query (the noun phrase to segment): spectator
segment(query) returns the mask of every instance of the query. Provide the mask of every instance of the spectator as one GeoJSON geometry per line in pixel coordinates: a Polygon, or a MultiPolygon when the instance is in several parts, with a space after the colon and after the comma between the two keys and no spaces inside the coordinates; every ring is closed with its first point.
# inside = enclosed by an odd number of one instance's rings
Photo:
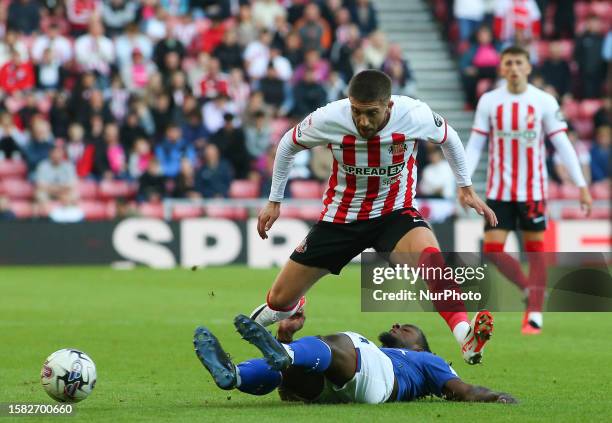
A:
{"type": "Polygon", "coordinates": [[[43,160],[37,165],[34,179],[36,186],[36,190],[35,195],[38,207],[43,208],[49,201],[56,200],[60,200],[69,203],[77,199],[77,177],[74,165],[65,158],[63,149],[57,145],[50,150],[49,157],[43,160]]]}
{"type": "Polygon", "coordinates": [[[71,42],[65,37],[61,35],[59,26],[56,24],[51,24],[46,34],[40,35],[36,38],[32,47],[32,58],[34,62],[41,62],[44,53],[47,49],[51,49],[51,54],[53,59],[58,61],[62,65],[71,60],[73,56],[73,50],[71,42]]]}
{"type": "Polygon", "coordinates": [[[16,126],[12,116],[9,112],[0,112],[0,160],[5,159],[3,158],[9,159],[13,157],[17,157],[21,155],[21,150],[26,144],[28,139],[27,135],[16,126]]]}
{"type": "Polygon", "coordinates": [[[444,158],[441,149],[432,145],[428,151],[429,163],[423,170],[422,177],[419,187],[422,194],[429,197],[433,197],[449,199],[455,198],[456,186],[453,173],[448,163],[444,158]]]}
{"type": "Polygon", "coordinates": [[[564,96],[569,92],[571,80],[571,71],[568,62],[562,58],[561,42],[550,42],[549,51],[549,58],[545,60],[539,70],[547,83],[553,86],[560,97],[564,96]]]}
{"type": "Polygon", "coordinates": [[[28,49],[24,42],[20,39],[17,33],[13,30],[7,30],[6,34],[5,34],[3,40],[0,36],[0,68],[5,64],[11,60],[15,51],[18,52],[21,60],[21,62],[27,62],[29,60],[28,49]]]}
{"type": "MultiPolygon", "coordinates": [[[[358,27],[355,25],[349,25],[345,42],[338,40],[333,44],[330,54],[330,58],[334,70],[338,72],[346,83],[350,80],[355,73],[352,60],[355,52],[360,49],[361,39],[358,27]]],[[[362,57],[365,62],[365,54],[362,49],[361,53],[362,57]]]]}
{"type": "Polygon", "coordinates": [[[293,80],[294,84],[300,82],[304,77],[305,72],[309,71],[313,73],[315,78],[318,82],[325,82],[328,78],[330,70],[330,66],[327,60],[323,59],[317,49],[306,50],[304,61],[304,63],[297,68],[293,76],[293,80]]]}
{"type": "Polygon", "coordinates": [[[147,62],[152,58],[153,52],[153,46],[151,40],[145,35],[139,32],[138,27],[136,23],[129,23],[126,27],[123,33],[115,39],[115,47],[117,62],[119,68],[131,63],[134,51],[137,50],[141,53],[145,62],[147,62]]]}
{"type": "Polygon", "coordinates": [[[248,4],[241,4],[239,10],[237,22],[237,27],[238,41],[241,46],[246,46],[258,38],[258,30],[253,20],[251,6],[248,4]]]}
{"type": "Polygon", "coordinates": [[[67,16],[66,8],[64,2],[59,2],[55,4],[55,7],[46,13],[43,13],[41,19],[40,28],[42,32],[47,32],[50,26],[55,25],[59,28],[59,33],[65,36],[69,35],[70,31],[70,24],[66,16],[67,16]]]}
{"type": "MultiPolygon", "coordinates": [[[[573,39],[575,35],[574,32],[575,25],[574,0],[556,0],[556,6],[553,21],[553,31],[552,38],[556,39],[563,38],[568,38],[573,39]]],[[[541,10],[545,10],[543,7],[541,10]]]]}
{"type": "Polygon", "coordinates": [[[319,50],[321,53],[331,48],[333,35],[328,22],[320,16],[320,11],[319,6],[315,3],[310,3],[305,7],[303,16],[295,24],[294,28],[299,33],[302,43],[302,47],[306,50],[319,50]]]}
{"type": "Polygon", "coordinates": [[[270,50],[270,57],[269,61],[268,66],[272,65],[275,69],[280,79],[284,81],[288,81],[291,80],[293,72],[291,62],[287,58],[283,56],[281,50],[276,46],[272,46],[270,50]]]}
{"type": "Polygon", "coordinates": [[[605,98],[602,106],[596,112],[593,117],[594,128],[598,128],[601,126],[609,126],[611,122],[610,123],[610,118],[612,111],[612,99],[609,97],[605,98]]]}
{"type": "Polygon", "coordinates": [[[272,39],[271,35],[269,31],[263,30],[260,34],[258,40],[250,42],[246,47],[243,56],[246,72],[251,79],[260,79],[265,75],[270,56],[270,46],[272,39]]]}
{"type": "Polygon", "coordinates": [[[485,12],[485,0],[455,0],[453,8],[453,12],[458,24],[460,41],[465,42],[469,42],[472,36],[483,23],[485,12]]]}
{"type": "Polygon", "coordinates": [[[223,41],[214,49],[212,55],[219,60],[221,70],[226,73],[235,68],[241,68],[243,63],[242,54],[242,48],[238,43],[238,37],[237,32],[233,29],[226,31],[223,37],[223,41]]]}
{"type": "Polygon", "coordinates": [[[210,143],[216,146],[222,157],[227,160],[232,167],[236,178],[241,179],[246,178],[250,170],[250,158],[245,143],[245,134],[242,128],[237,126],[235,120],[234,115],[230,113],[225,113],[223,117],[224,123],[223,127],[218,130],[210,139],[210,143]]]}
{"type": "Polygon", "coordinates": [[[407,61],[403,57],[403,53],[400,44],[391,44],[386,58],[381,66],[381,70],[389,75],[392,81],[392,89],[393,93],[403,95],[414,96],[415,92],[415,83],[407,61]]]}
{"type": "Polygon", "coordinates": [[[367,61],[371,64],[373,68],[379,69],[382,65],[388,53],[389,46],[385,34],[381,31],[374,31],[369,37],[364,47],[364,54],[367,61]]]}
{"type": "Polygon", "coordinates": [[[102,17],[106,30],[106,35],[111,38],[113,38],[123,32],[124,28],[135,20],[138,7],[137,3],[131,0],[105,0],[102,9],[102,17]]]}
{"type": "Polygon", "coordinates": [[[237,114],[242,114],[247,103],[251,92],[250,86],[244,79],[244,74],[241,68],[235,68],[230,71],[228,86],[228,94],[232,103],[236,105],[237,114]]]}
{"type": "Polygon", "coordinates": [[[139,183],[139,187],[137,195],[137,200],[141,202],[160,202],[165,195],[166,190],[165,185],[165,179],[163,174],[162,167],[157,159],[154,157],[149,162],[147,169],[140,177],[138,181],[139,183]]]}
{"type": "Polygon", "coordinates": [[[72,123],[68,130],[68,143],[66,148],[67,158],[74,165],[78,178],[84,178],[90,176],[93,170],[95,154],[95,146],[85,140],[85,131],[82,125],[78,123],[72,123]]]}
{"type": "Polygon", "coordinates": [[[180,172],[175,179],[173,195],[171,196],[175,198],[200,198],[201,194],[197,190],[195,172],[192,162],[185,158],[181,160],[180,172]]]}
{"type": "Polygon", "coordinates": [[[478,81],[487,78],[495,81],[497,74],[497,66],[499,65],[500,57],[496,47],[493,42],[493,37],[491,31],[488,27],[484,26],[479,28],[476,34],[477,44],[474,45],[461,56],[460,66],[462,73],[462,80],[468,103],[473,108],[476,104],[476,89],[478,81]]]}
{"type": "Polygon", "coordinates": [[[115,200],[115,214],[114,219],[118,221],[128,218],[134,217],[138,217],[139,213],[137,209],[127,199],[120,197],[115,200]]]}
{"type": "Polygon", "coordinates": [[[59,199],[59,204],[51,209],[48,214],[50,221],[57,223],[77,223],[83,221],[85,217],[83,210],[78,205],[76,199],[67,198],[66,196],[59,199]]]}
{"type": "Polygon", "coordinates": [[[221,71],[220,61],[216,58],[209,58],[207,71],[203,78],[199,83],[199,88],[200,98],[205,101],[213,99],[221,95],[224,96],[228,96],[228,76],[221,71]]]}
{"type": "Polygon", "coordinates": [[[0,221],[11,221],[16,219],[17,217],[10,207],[10,203],[8,197],[4,196],[5,195],[0,194],[0,221]]]}
{"type": "Polygon", "coordinates": [[[170,96],[164,92],[155,99],[151,112],[155,128],[155,139],[158,140],[162,138],[166,132],[167,128],[172,124],[175,116],[174,109],[170,96]]]}
{"type": "Polygon", "coordinates": [[[189,0],[160,0],[160,4],[164,10],[165,10],[172,16],[178,16],[187,15],[189,12],[189,0]]]}
{"type": "Polygon", "coordinates": [[[9,95],[33,88],[36,81],[34,69],[31,62],[27,61],[26,62],[22,61],[21,55],[15,49],[11,55],[11,59],[0,68],[0,89],[9,95]]]}
{"type": "MultiPolygon", "coordinates": [[[[584,142],[577,139],[577,135],[574,129],[569,124],[567,134],[569,139],[573,145],[573,147],[576,152],[581,169],[587,183],[589,183],[591,179],[590,158],[589,146],[584,142]]],[[[560,155],[555,151],[553,159],[555,174],[558,180],[563,184],[569,184],[573,185],[573,181],[562,160],[560,155]]]]}
{"type": "Polygon", "coordinates": [[[64,77],[60,62],[53,58],[52,50],[49,47],[43,54],[41,61],[35,67],[36,87],[39,89],[53,91],[58,89],[62,86],[63,78],[64,77]]]}
{"type": "Polygon", "coordinates": [[[298,33],[294,31],[288,34],[285,45],[284,55],[290,63],[292,67],[296,67],[302,63],[303,59],[304,51],[302,47],[302,42],[300,37],[298,33]]]}
{"type": "Polygon", "coordinates": [[[123,147],[125,151],[131,151],[134,145],[136,140],[140,138],[147,138],[147,134],[142,126],[137,111],[130,111],[125,119],[125,123],[121,126],[120,133],[120,140],[123,147]]]}
{"type": "MultiPolygon", "coordinates": [[[[7,25],[8,29],[13,29],[26,35],[30,35],[35,32],[38,31],[40,22],[40,3],[36,0],[13,0],[8,7],[7,25]]],[[[4,4],[3,7],[7,7],[4,4]]]]}
{"type": "MultiPolygon", "coordinates": [[[[290,95],[290,85],[279,78],[278,74],[274,66],[270,65],[267,72],[266,76],[255,84],[255,88],[261,91],[263,95],[265,103],[273,107],[278,111],[284,105],[286,106],[286,100],[292,100],[288,98],[290,95]]],[[[285,106],[283,110],[287,110],[285,106]]]]}
{"type": "Polygon", "coordinates": [[[202,51],[211,54],[222,41],[225,33],[228,29],[228,25],[221,19],[217,17],[211,17],[211,25],[208,27],[194,38],[193,43],[193,50],[198,51],[202,51]]]}
{"type": "Polygon", "coordinates": [[[142,51],[137,48],[132,51],[132,58],[131,62],[124,65],[121,69],[121,75],[123,83],[129,91],[137,93],[142,93],[147,86],[152,76],[157,71],[154,63],[145,60],[142,51]]]}
{"type": "Polygon", "coordinates": [[[210,135],[206,130],[202,122],[201,114],[196,110],[187,113],[185,121],[181,127],[184,140],[198,150],[202,149],[205,145],[210,135]]]}
{"type": "Polygon", "coordinates": [[[296,117],[300,119],[325,104],[327,100],[327,94],[324,88],[317,81],[312,70],[306,70],[302,81],[298,82],[294,88],[294,108],[292,114],[296,117]]]}
{"type": "Polygon", "coordinates": [[[271,135],[272,137],[270,126],[264,111],[260,110],[254,114],[255,120],[254,125],[249,125],[245,126],[245,130],[246,148],[251,158],[256,160],[265,155],[271,143],[271,135]]]}
{"type": "Polygon", "coordinates": [[[187,144],[182,137],[181,129],[175,123],[170,123],[166,130],[166,138],[155,149],[155,155],[161,167],[163,176],[167,178],[172,178],[176,177],[180,169],[180,163],[183,158],[187,158],[194,164],[196,157],[194,147],[187,144]]]}
{"type": "Polygon", "coordinates": [[[354,5],[349,9],[353,20],[358,26],[363,37],[368,36],[372,32],[377,29],[378,26],[376,10],[369,0],[356,0],[354,5]]]}
{"type": "Polygon", "coordinates": [[[104,27],[100,21],[93,19],[89,26],[89,32],[77,38],[75,42],[75,48],[76,60],[83,69],[89,71],[94,71],[101,80],[99,81],[103,87],[108,86],[111,69],[111,66],[115,59],[114,45],[110,39],[104,36],[104,27]]]}
{"type": "Polygon", "coordinates": [[[94,17],[99,16],[102,10],[102,4],[101,0],[66,0],[66,13],[70,27],[71,35],[75,37],[82,35],[85,33],[89,24],[94,17]]]}
{"type": "Polygon", "coordinates": [[[585,31],[576,39],[574,53],[574,57],[578,65],[578,71],[580,79],[582,83],[582,97],[587,98],[597,98],[601,96],[603,82],[606,70],[606,64],[602,56],[603,38],[601,31],[601,23],[598,17],[594,15],[588,18],[585,31]]]}
{"type": "Polygon", "coordinates": [[[203,198],[223,198],[228,196],[229,188],[233,177],[231,167],[225,159],[221,157],[217,146],[213,144],[208,144],[204,151],[203,165],[199,170],[196,176],[196,188],[203,198]]]}
{"type": "Polygon", "coordinates": [[[253,2],[252,13],[253,19],[256,26],[272,31],[274,29],[275,21],[278,16],[286,17],[287,13],[286,9],[279,4],[277,0],[256,0],[253,2]]]}
{"type": "Polygon", "coordinates": [[[327,101],[331,102],[342,99],[347,97],[347,90],[348,86],[343,80],[337,72],[331,72],[328,80],[325,87],[327,94],[327,101]]]}
{"type": "Polygon", "coordinates": [[[178,61],[180,63],[185,55],[185,48],[172,31],[171,32],[172,26],[169,25],[168,31],[166,31],[165,37],[156,44],[153,51],[153,57],[156,65],[162,73],[168,73],[167,64],[167,56],[171,55],[175,56],[169,62],[174,62],[178,61]]]}
{"type": "Polygon", "coordinates": [[[213,135],[215,133],[224,126],[224,115],[228,113],[234,115],[237,113],[237,107],[226,95],[218,95],[218,96],[204,105],[202,109],[202,117],[206,130],[213,135]]]}
{"type": "MultiPolygon", "coordinates": [[[[354,25],[351,21],[351,16],[349,10],[346,8],[341,8],[337,13],[335,19],[335,42],[342,44],[346,43],[348,39],[348,34],[351,26],[354,25]]],[[[359,32],[359,27],[355,25],[355,26],[359,32]]]]}
{"type": "Polygon", "coordinates": [[[516,31],[522,31],[527,39],[538,39],[541,33],[540,12],[535,0],[498,0],[495,4],[494,19],[493,29],[494,29],[495,38],[503,43],[514,41],[516,31]]]}
{"type": "Polygon", "coordinates": [[[129,170],[129,174],[133,179],[137,179],[144,174],[149,167],[149,163],[155,158],[151,150],[151,146],[146,138],[137,138],[134,143],[133,148],[130,154],[128,166],[129,170]]]}
{"type": "Polygon", "coordinates": [[[61,138],[66,138],[68,134],[68,128],[71,121],[70,113],[68,107],[68,96],[66,92],[56,92],[53,97],[50,111],[49,112],[49,121],[51,125],[52,133],[61,138]]]}
{"type": "Polygon", "coordinates": [[[591,148],[590,154],[591,156],[591,170],[592,182],[597,182],[610,179],[610,165],[611,167],[610,155],[611,133],[609,124],[596,129],[595,140],[591,148]]]}
{"type": "Polygon", "coordinates": [[[31,138],[29,142],[26,146],[23,152],[30,171],[35,171],[40,163],[49,157],[49,153],[53,149],[54,143],[53,136],[51,132],[49,124],[43,117],[39,116],[32,119],[31,128],[31,138]]]}

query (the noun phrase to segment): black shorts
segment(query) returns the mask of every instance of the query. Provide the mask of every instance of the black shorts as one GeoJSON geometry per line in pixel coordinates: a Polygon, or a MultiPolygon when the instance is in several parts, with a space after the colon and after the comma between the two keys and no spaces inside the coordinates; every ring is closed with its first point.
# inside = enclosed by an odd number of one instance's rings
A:
{"type": "Polygon", "coordinates": [[[373,248],[379,252],[391,252],[402,237],[411,230],[417,227],[431,228],[415,208],[403,208],[386,215],[369,220],[357,221],[342,224],[320,221],[313,226],[306,237],[294,251],[289,258],[303,265],[327,269],[333,274],[339,274],[342,268],[356,256],[368,248],[373,248]]]}
{"type": "Polygon", "coordinates": [[[492,228],[487,221],[485,224],[485,231],[500,229],[512,231],[519,229],[529,231],[545,231],[547,222],[546,215],[546,204],[545,200],[528,202],[519,202],[499,201],[487,199],[486,203],[496,214],[498,221],[498,226],[492,228]]]}

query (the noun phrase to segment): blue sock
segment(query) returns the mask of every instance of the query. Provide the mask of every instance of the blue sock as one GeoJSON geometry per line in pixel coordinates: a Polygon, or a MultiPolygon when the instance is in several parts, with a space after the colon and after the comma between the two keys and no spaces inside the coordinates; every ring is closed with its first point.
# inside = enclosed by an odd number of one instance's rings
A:
{"type": "Polygon", "coordinates": [[[237,365],[237,370],[239,378],[239,383],[237,387],[240,391],[254,395],[264,395],[270,393],[280,385],[282,378],[281,372],[271,369],[264,359],[259,358],[243,362],[237,365]]]}
{"type": "Polygon", "coordinates": [[[318,373],[322,373],[329,368],[332,358],[331,348],[319,338],[312,336],[307,336],[293,342],[288,345],[293,352],[293,361],[292,365],[297,366],[304,367],[309,371],[318,373]]]}

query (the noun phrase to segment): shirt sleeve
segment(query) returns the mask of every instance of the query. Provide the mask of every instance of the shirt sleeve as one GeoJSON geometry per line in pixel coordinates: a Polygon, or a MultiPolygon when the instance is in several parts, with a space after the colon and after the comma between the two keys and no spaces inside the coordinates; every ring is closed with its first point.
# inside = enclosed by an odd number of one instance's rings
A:
{"type": "Polygon", "coordinates": [[[543,118],[542,116],[544,130],[547,136],[550,138],[556,134],[567,130],[567,123],[559,105],[554,97],[547,95],[543,106],[543,118]]]}
{"type": "Polygon", "coordinates": [[[442,396],[443,386],[450,380],[455,379],[459,379],[459,377],[455,371],[441,358],[432,354],[425,362],[424,371],[427,384],[430,392],[437,396],[442,396]]]}
{"type": "Polygon", "coordinates": [[[472,131],[476,132],[482,135],[488,136],[490,129],[490,108],[488,107],[488,103],[486,94],[480,98],[477,106],[472,127],[472,131]]]}
{"type": "Polygon", "coordinates": [[[328,134],[328,125],[326,115],[326,108],[324,107],[318,109],[304,118],[303,120],[292,129],[291,136],[293,143],[303,148],[308,149],[320,145],[327,145],[330,141],[328,134]]]}
{"type": "Polygon", "coordinates": [[[424,103],[420,103],[413,111],[413,118],[416,123],[417,128],[417,138],[423,139],[436,144],[442,144],[447,141],[448,131],[448,125],[446,120],[436,112],[432,111],[428,105],[424,103]]]}

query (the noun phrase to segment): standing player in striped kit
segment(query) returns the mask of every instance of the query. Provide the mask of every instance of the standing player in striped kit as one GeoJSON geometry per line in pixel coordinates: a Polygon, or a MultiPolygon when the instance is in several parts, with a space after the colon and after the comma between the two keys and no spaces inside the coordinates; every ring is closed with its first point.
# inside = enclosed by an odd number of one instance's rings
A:
{"type": "MultiPolygon", "coordinates": [[[[412,260],[411,265],[444,266],[437,241],[432,231],[412,203],[416,187],[415,163],[417,140],[426,140],[440,145],[453,170],[466,204],[475,209],[494,227],[497,222],[494,214],[473,191],[465,162],[465,152],[456,132],[424,103],[405,96],[392,96],[390,78],[380,71],[366,70],[353,77],[349,85],[349,98],[333,102],[315,111],[283,136],[279,144],[274,165],[273,180],[269,201],[259,215],[258,233],[264,239],[280,213],[280,206],[293,157],[301,150],[320,145],[330,149],[334,159],[328,189],[324,196],[320,221],[314,225],[306,238],[295,250],[279,274],[267,296],[267,301],[255,309],[251,317],[259,324],[267,326],[291,316],[302,308],[306,291],[326,273],[337,274],[354,257],[370,246],[381,252],[416,253],[418,260],[412,260]]],[[[434,303],[461,346],[464,359],[471,364],[480,363],[482,350],[492,331],[492,317],[488,311],[478,312],[470,324],[463,303],[458,300],[434,303]]],[[[445,286],[442,280],[428,280],[431,290],[440,290],[445,286]]],[[[446,288],[459,289],[447,284],[446,288]]]]}
{"type": "MultiPolygon", "coordinates": [[[[522,334],[539,334],[543,323],[542,312],[546,280],[546,263],[542,254],[544,249],[543,242],[546,220],[547,177],[544,136],[549,138],[569,171],[573,181],[580,189],[580,202],[585,213],[589,215],[592,201],[575,152],[566,134],[567,125],[556,100],[553,96],[529,84],[528,79],[531,69],[528,52],[520,47],[508,47],[501,54],[500,73],[507,83],[503,86],[484,94],[478,103],[471,135],[466,150],[470,177],[476,168],[484,143],[489,140],[488,172],[486,193],[487,203],[495,212],[499,220],[499,226],[493,227],[486,222],[483,250],[505,276],[527,292],[528,302],[522,325],[522,334]],[[502,252],[509,232],[518,229],[522,231],[525,251],[529,253],[529,276],[524,275],[517,260],[502,252]]],[[[462,192],[458,198],[462,202],[462,192]]]]}

